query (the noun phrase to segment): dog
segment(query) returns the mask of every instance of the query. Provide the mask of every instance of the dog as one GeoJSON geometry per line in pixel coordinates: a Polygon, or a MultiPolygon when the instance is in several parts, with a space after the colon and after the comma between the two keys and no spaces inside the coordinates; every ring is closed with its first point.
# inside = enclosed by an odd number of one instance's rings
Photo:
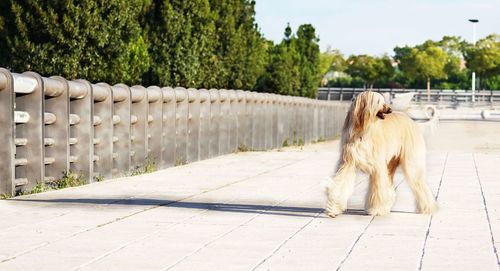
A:
{"type": "Polygon", "coordinates": [[[341,141],[340,157],[337,166],[337,171],[327,185],[327,201],[326,214],[333,217],[343,213],[347,206],[347,202],[354,189],[357,169],[369,175],[369,189],[366,201],[366,209],[369,215],[385,215],[389,213],[395,201],[394,175],[397,168],[401,167],[416,200],[418,211],[425,214],[433,214],[437,208],[434,196],[425,181],[425,163],[426,151],[424,139],[418,125],[403,112],[392,112],[391,107],[385,103],[384,97],[377,92],[365,91],[357,96],[353,101],[350,107],[343,126],[341,141]]]}

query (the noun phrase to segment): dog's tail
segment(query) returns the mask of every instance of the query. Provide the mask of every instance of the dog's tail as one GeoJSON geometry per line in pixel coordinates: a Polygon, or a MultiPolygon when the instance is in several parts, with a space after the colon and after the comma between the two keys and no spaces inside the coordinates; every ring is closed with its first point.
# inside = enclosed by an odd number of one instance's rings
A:
{"type": "Polygon", "coordinates": [[[420,128],[424,133],[425,134],[432,134],[436,131],[439,121],[439,112],[435,106],[433,105],[426,105],[424,109],[424,113],[425,115],[428,120],[425,122],[418,123],[420,127],[420,128]]]}

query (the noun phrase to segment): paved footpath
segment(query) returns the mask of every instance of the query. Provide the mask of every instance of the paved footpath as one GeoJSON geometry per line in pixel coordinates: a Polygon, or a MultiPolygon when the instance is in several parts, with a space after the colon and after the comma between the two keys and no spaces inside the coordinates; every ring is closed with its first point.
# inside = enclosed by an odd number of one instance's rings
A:
{"type": "Polygon", "coordinates": [[[338,156],[338,142],[329,142],[275,151],[237,153],[144,175],[101,182],[90,185],[0,201],[0,270],[291,270],[499,270],[500,228],[500,122],[444,122],[428,141],[428,181],[438,199],[441,210],[434,216],[416,214],[412,195],[400,174],[396,183],[397,201],[390,216],[372,217],[362,212],[367,185],[366,176],[360,176],[347,214],[334,219],[325,217],[323,210],[325,200],[324,185],[338,156]]]}

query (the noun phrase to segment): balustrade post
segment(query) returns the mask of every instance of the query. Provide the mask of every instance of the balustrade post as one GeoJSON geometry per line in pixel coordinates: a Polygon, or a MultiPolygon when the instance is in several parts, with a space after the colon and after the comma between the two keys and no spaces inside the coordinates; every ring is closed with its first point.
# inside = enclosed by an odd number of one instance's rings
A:
{"type": "Polygon", "coordinates": [[[132,103],[131,108],[131,157],[132,169],[137,169],[143,167],[147,164],[147,156],[148,142],[147,138],[148,108],[148,98],[146,88],[139,86],[133,86],[130,88],[131,94],[131,99],[132,103]]]}
{"type": "Polygon", "coordinates": [[[123,84],[117,84],[112,87],[113,107],[113,162],[113,171],[112,173],[113,177],[120,177],[128,174],[131,168],[131,95],[129,87],[123,84]]]}
{"type": "Polygon", "coordinates": [[[114,126],[113,119],[113,99],[111,87],[105,83],[92,84],[94,104],[94,177],[95,181],[105,177],[107,179],[112,178],[113,166],[113,130],[114,126]]]}
{"type": "Polygon", "coordinates": [[[230,129],[229,125],[230,103],[228,92],[227,90],[221,89],[220,91],[219,89],[220,101],[219,127],[219,155],[226,154],[229,152],[230,129]]]}
{"type": "Polygon", "coordinates": [[[175,165],[176,134],[176,107],[177,103],[176,94],[175,90],[169,87],[165,87],[161,89],[163,98],[162,121],[162,146],[161,148],[162,156],[160,168],[164,169],[175,165]]]}
{"type": "Polygon", "coordinates": [[[31,191],[34,186],[39,182],[45,182],[45,162],[44,164],[45,152],[44,132],[45,128],[44,89],[42,77],[33,72],[28,72],[21,74],[13,74],[14,80],[13,84],[16,95],[15,102],[15,111],[27,116],[28,117],[16,121],[15,134],[15,139],[24,141],[26,143],[16,148],[15,171],[15,185],[17,191],[31,191]]]}
{"type": "Polygon", "coordinates": [[[67,82],[69,83],[70,106],[70,170],[75,173],[81,175],[87,182],[91,182],[93,178],[94,152],[94,119],[93,106],[94,102],[91,84],[85,80],[80,79],[67,82]]]}
{"type": "Polygon", "coordinates": [[[246,114],[246,105],[245,92],[241,90],[236,90],[236,99],[235,106],[236,110],[237,130],[237,137],[236,144],[239,149],[244,148],[248,148],[247,142],[246,138],[248,134],[247,125],[248,120],[246,114]]]}
{"type": "Polygon", "coordinates": [[[64,172],[69,171],[69,159],[70,151],[69,146],[70,130],[69,86],[68,82],[63,77],[52,77],[48,78],[41,78],[44,82],[44,92],[45,114],[53,119],[50,121],[46,119],[45,122],[44,143],[45,147],[44,151],[45,169],[45,176],[47,181],[54,180],[61,178],[64,172]]]}
{"type": "Polygon", "coordinates": [[[254,134],[253,127],[253,113],[254,97],[252,92],[248,91],[244,91],[244,99],[245,103],[244,110],[243,114],[244,114],[243,118],[245,119],[245,125],[243,131],[245,134],[245,138],[244,142],[245,146],[251,149],[253,148],[252,144],[253,132],[254,134]]]}
{"type": "Polygon", "coordinates": [[[178,87],[174,89],[177,103],[176,108],[176,137],[175,160],[175,165],[181,165],[187,163],[187,151],[188,129],[188,106],[189,108],[188,99],[188,91],[184,88],[178,87]]]}
{"type": "Polygon", "coordinates": [[[220,106],[220,95],[218,90],[214,89],[209,89],[210,101],[210,123],[209,130],[210,128],[209,145],[209,157],[217,157],[220,153],[219,142],[220,144],[220,121],[221,117],[220,106]]]}
{"type": "Polygon", "coordinates": [[[229,139],[229,152],[234,152],[238,150],[238,115],[238,103],[236,93],[233,89],[228,91],[229,107],[229,113],[227,116],[228,125],[229,139]]]}
{"type": "Polygon", "coordinates": [[[163,138],[163,108],[164,102],[162,89],[154,85],[147,88],[148,107],[147,126],[147,155],[148,163],[151,163],[158,168],[160,168],[162,163],[162,158],[163,138]]]}
{"type": "Polygon", "coordinates": [[[199,139],[200,143],[199,154],[199,160],[209,159],[210,139],[210,126],[211,122],[210,113],[210,107],[211,103],[209,90],[204,89],[199,89],[200,103],[200,108],[199,131],[199,139]]]}
{"type": "Polygon", "coordinates": [[[200,94],[198,90],[191,88],[187,90],[188,94],[188,114],[187,149],[187,163],[198,161],[199,160],[200,140],[199,136],[200,134],[200,94]]]}
{"type": "Polygon", "coordinates": [[[9,71],[3,68],[0,68],[0,126],[2,127],[0,130],[0,138],[4,139],[0,147],[0,172],[0,194],[9,195],[13,195],[15,192],[15,160],[16,146],[15,137],[14,102],[15,96],[13,83],[14,79],[9,71]]]}

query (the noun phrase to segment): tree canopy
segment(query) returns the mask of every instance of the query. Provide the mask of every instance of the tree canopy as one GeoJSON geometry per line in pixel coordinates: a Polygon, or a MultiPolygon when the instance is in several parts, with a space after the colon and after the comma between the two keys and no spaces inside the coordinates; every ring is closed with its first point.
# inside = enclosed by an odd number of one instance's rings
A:
{"type": "Polygon", "coordinates": [[[474,70],[481,80],[481,88],[500,89],[500,35],[492,34],[480,40],[475,46],[456,36],[444,36],[441,40],[435,41],[429,40],[419,45],[395,47],[393,57],[386,56],[352,55],[346,59],[339,53],[339,57],[347,62],[347,69],[339,69],[331,65],[327,71],[341,71],[345,73],[338,73],[328,82],[328,86],[347,87],[379,87],[414,88],[431,87],[445,89],[467,89],[471,87],[471,74],[474,70]],[[375,59],[385,58],[386,63],[391,62],[394,67],[392,71],[385,74],[376,74],[375,59]]]}
{"type": "Polygon", "coordinates": [[[255,20],[255,0],[195,0],[191,1],[171,0],[133,0],[129,1],[115,0],[100,1],[92,0],[6,0],[0,2],[0,59],[0,65],[17,72],[32,70],[47,76],[58,75],[71,79],[83,78],[93,82],[104,81],[113,84],[117,83],[204,88],[244,89],[314,97],[321,77],[319,70],[319,40],[312,25],[300,25],[295,33],[288,27],[288,38],[276,45],[263,37],[255,20]]]}
{"type": "Polygon", "coordinates": [[[467,65],[471,70],[476,72],[479,76],[483,78],[487,85],[491,88],[500,87],[500,35],[496,34],[492,34],[478,41],[476,45],[467,47],[465,51],[465,60],[467,61],[467,65]]]}
{"type": "Polygon", "coordinates": [[[150,67],[149,54],[137,18],[141,12],[144,4],[143,0],[119,1],[114,0],[106,1],[83,0],[77,1],[55,0],[27,0],[23,1],[9,0],[0,1],[0,51],[0,64],[17,71],[33,70],[48,75],[60,75],[71,79],[79,77],[98,81],[136,83],[140,83],[143,72],[150,67]]]}
{"type": "Polygon", "coordinates": [[[286,94],[309,97],[315,97],[321,80],[320,65],[320,54],[319,47],[317,43],[319,39],[316,35],[314,27],[309,24],[299,26],[295,35],[289,25],[285,28],[284,37],[281,43],[274,46],[269,52],[269,61],[266,67],[266,71],[260,78],[257,85],[257,90],[282,94],[286,94]]]}
{"type": "Polygon", "coordinates": [[[255,19],[255,0],[195,0],[191,1],[171,0],[109,0],[105,1],[89,0],[2,0],[0,7],[0,65],[15,72],[34,71],[46,76],[59,75],[68,79],[83,78],[93,82],[103,81],[112,84],[118,83],[203,88],[243,89],[309,97],[315,97],[317,87],[326,83],[330,86],[371,88],[380,87],[431,88],[466,89],[470,87],[472,71],[478,75],[481,88],[500,89],[500,35],[493,34],[479,40],[475,46],[456,36],[445,36],[436,42],[430,40],[418,45],[395,47],[393,55],[370,56],[365,54],[346,56],[331,48],[320,54],[316,29],[310,24],[299,25],[294,29],[289,25],[285,26],[283,39],[276,44],[263,36],[255,19]]]}
{"type": "Polygon", "coordinates": [[[421,45],[413,48],[404,47],[406,48],[395,48],[396,53],[395,58],[399,63],[401,71],[407,76],[412,79],[422,79],[426,80],[427,86],[427,90],[429,93],[431,79],[437,79],[446,78],[447,75],[445,71],[445,67],[449,59],[447,53],[441,48],[437,46],[431,41],[428,41],[421,45]]]}
{"type": "Polygon", "coordinates": [[[369,89],[372,89],[375,82],[378,81],[387,80],[392,77],[394,73],[394,69],[392,65],[391,60],[388,56],[379,57],[375,57],[367,55],[359,55],[357,56],[352,56],[347,59],[347,72],[352,76],[361,78],[369,87],[369,89]]]}

